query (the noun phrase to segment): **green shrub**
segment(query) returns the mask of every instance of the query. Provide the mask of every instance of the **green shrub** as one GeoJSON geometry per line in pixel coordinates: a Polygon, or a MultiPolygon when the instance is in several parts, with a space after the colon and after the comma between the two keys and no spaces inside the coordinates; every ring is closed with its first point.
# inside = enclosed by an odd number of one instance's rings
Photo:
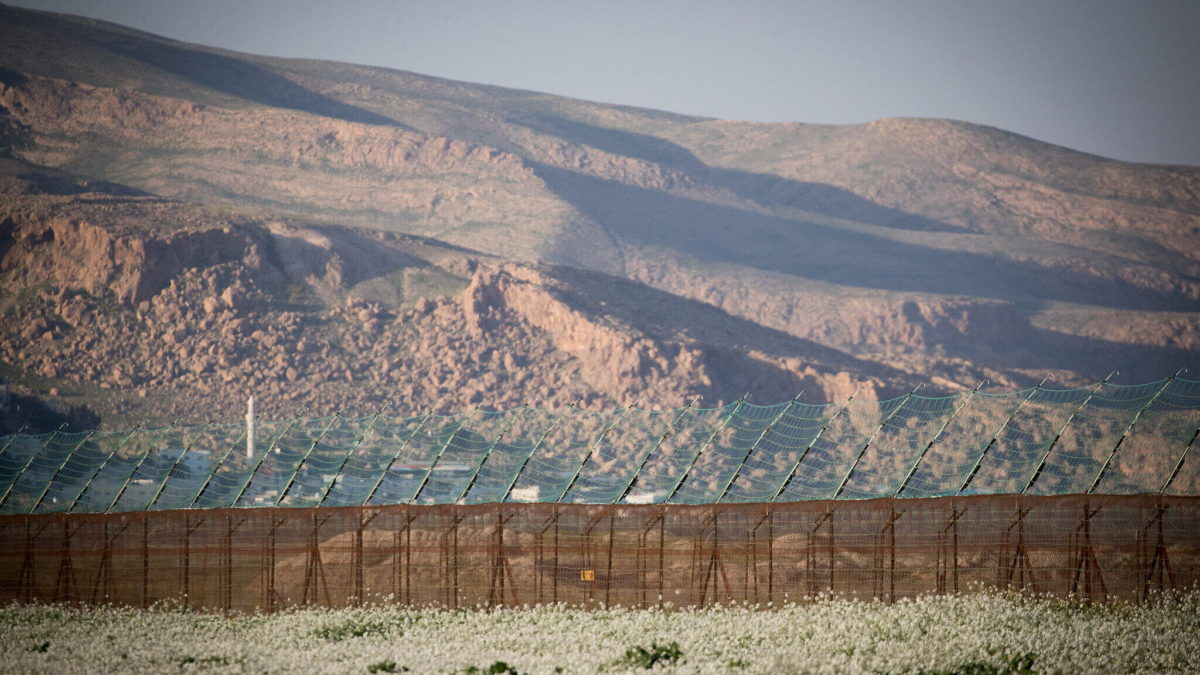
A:
{"type": "Polygon", "coordinates": [[[469,666],[463,671],[465,675],[520,675],[519,671],[502,661],[497,661],[487,667],[482,669],[475,666],[469,666]]]}
{"type": "Polygon", "coordinates": [[[684,655],[677,642],[661,645],[656,642],[648,649],[641,646],[632,647],[627,650],[623,658],[616,661],[617,665],[649,669],[660,663],[667,664],[674,664],[684,655]]]}
{"type": "Polygon", "coordinates": [[[959,664],[951,669],[943,671],[919,671],[919,675],[1027,675],[1035,672],[1032,667],[1036,656],[1030,652],[1010,658],[999,665],[982,661],[975,661],[959,664]]]}
{"type": "Polygon", "coordinates": [[[398,623],[379,620],[352,619],[347,621],[327,624],[320,627],[313,631],[313,635],[331,641],[339,641],[347,639],[368,636],[382,636],[399,637],[404,634],[398,623]]]}
{"type": "Polygon", "coordinates": [[[368,665],[368,673],[391,673],[408,672],[409,668],[406,666],[398,666],[392,659],[374,664],[368,665]]]}

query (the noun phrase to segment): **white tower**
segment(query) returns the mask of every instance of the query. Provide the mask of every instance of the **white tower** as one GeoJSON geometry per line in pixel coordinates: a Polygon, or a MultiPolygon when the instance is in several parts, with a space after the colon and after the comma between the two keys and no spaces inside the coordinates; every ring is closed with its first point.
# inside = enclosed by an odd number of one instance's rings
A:
{"type": "Polygon", "coordinates": [[[246,445],[247,462],[252,463],[255,450],[255,421],[254,396],[248,397],[248,404],[246,418],[246,445]]]}

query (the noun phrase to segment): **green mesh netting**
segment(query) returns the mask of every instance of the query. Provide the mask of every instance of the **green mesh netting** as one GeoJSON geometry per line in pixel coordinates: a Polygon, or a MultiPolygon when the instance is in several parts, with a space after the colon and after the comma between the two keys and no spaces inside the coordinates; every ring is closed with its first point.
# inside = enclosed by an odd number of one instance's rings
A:
{"type": "Polygon", "coordinates": [[[698,504],[991,494],[1200,494],[1200,461],[1192,450],[1200,433],[1200,382],[1175,377],[1131,387],[1104,382],[1088,388],[1061,390],[1042,387],[1002,394],[974,391],[951,397],[923,397],[915,393],[889,400],[815,404],[792,401],[762,407],[743,400],[721,407],[650,411],[632,407],[598,414],[573,408],[553,411],[524,407],[506,411],[474,410],[454,415],[331,417],[180,427],[0,436],[0,513],[99,512],[231,507],[289,507],[520,502],[698,504]]]}

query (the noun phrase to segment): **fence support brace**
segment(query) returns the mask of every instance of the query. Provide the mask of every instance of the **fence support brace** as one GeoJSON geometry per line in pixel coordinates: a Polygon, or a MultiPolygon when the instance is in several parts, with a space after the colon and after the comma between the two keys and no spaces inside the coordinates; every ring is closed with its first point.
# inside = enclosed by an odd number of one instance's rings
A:
{"type": "Polygon", "coordinates": [[[1060,429],[1044,454],[1039,464],[1026,484],[1020,492],[1024,495],[1040,476],[1054,448],[1060,439],[1062,434],[1067,430],[1079,411],[1083,409],[1117,371],[1113,371],[1098,384],[1093,389],[1085,399],[1074,410],[1060,429]]]}
{"type": "Polygon", "coordinates": [[[864,445],[857,455],[847,471],[833,497],[835,500],[839,497],[869,447],[886,426],[889,421],[901,410],[908,401],[923,385],[918,385],[913,391],[906,395],[896,407],[886,415],[864,445]]]}
{"type": "Polygon", "coordinates": [[[1092,483],[1087,491],[1089,494],[1093,493],[1098,486],[1120,447],[1135,425],[1146,411],[1151,407],[1166,390],[1182,370],[1170,376],[1165,383],[1148,401],[1137,413],[1126,428],[1101,467],[1092,483]]]}
{"type": "Polygon", "coordinates": [[[1043,379],[1042,382],[1035,386],[1028,396],[1021,401],[1005,419],[992,435],[990,440],[980,453],[956,494],[960,496],[977,473],[982,463],[988,452],[995,444],[1008,425],[1020,411],[1040,390],[1046,379],[1043,379]]]}
{"type": "Polygon", "coordinates": [[[937,431],[931,438],[920,454],[907,474],[892,497],[898,497],[915,474],[920,463],[954,418],[961,412],[987,380],[985,379],[979,383],[945,421],[937,431]]]}

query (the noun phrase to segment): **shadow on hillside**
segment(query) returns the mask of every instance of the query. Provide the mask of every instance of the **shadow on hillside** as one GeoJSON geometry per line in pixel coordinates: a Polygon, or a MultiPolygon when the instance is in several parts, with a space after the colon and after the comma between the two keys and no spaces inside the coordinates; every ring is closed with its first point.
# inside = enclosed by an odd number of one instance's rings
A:
{"type": "Polygon", "coordinates": [[[1121,371],[1117,382],[1142,383],[1155,381],[1186,367],[1193,371],[1200,370],[1200,352],[1169,346],[1139,345],[1066,334],[1026,325],[1027,334],[1019,343],[1004,345],[990,344],[988,349],[970,350],[971,354],[963,354],[977,365],[1005,370],[1018,369],[1032,371],[1068,370],[1098,382],[1115,369],[1121,371]],[[1001,353],[996,353],[995,348],[1005,346],[1009,348],[1001,353]]]}
{"type": "Polygon", "coordinates": [[[540,114],[514,116],[514,121],[537,132],[558,137],[570,143],[589,146],[609,153],[638,159],[691,173],[707,172],[709,168],[685,148],[664,139],[644,134],[606,128],[578,122],[562,117],[540,114]]]}
{"type": "Polygon", "coordinates": [[[607,228],[621,240],[671,248],[703,260],[726,263],[849,286],[887,290],[964,295],[1026,303],[1055,300],[1113,308],[1151,310],[1192,310],[1200,303],[1186,304],[1176,296],[1069,271],[1045,269],[1033,263],[1020,263],[988,255],[931,248],[707,202],[635,187],[542,164],[531,164],[537,173],[556,194],[607,228]]]}
{"type": "Polygon", "coordinates": [[[568,306],[589,316],[608,316],[659,340],[672,341],[685,336],[703,348],[706,362],[714,371],[724,388],[713,393],[716,398],[730,402],[748,391],[761,401],[783,400],[798,394],[799,379],[747,354],[754,352],[777,358],[798,358],[822,370],[851,373],[857,377],[876,377],[901,387],[912,378],[908,373],[877,362],[862,360],[839,350],[730,314],[709,304],[665,292],[638,282],[578,268],[552,267],[552,276],[566,283],[567,291],[555,293],[568,306]]]}
{"type": "Polygon", "coordinates": [[[258,230],[258,237],[268,260],[290,282],[296,284],[311,284],[315,281],[348,290],[358,284],[385,276],[406,268],[429,267],[430,263],[406,252],[348,230],[322,229],[320,233],[328,245],[320,246],[305,238],[306,230],[286,230],[274,231],[264,228],[258,230]]]}
{"type": "Polygon", "coordinates": [[[128,186],[96,179],[30,163],[23,160],[0,156],[0,192],[11,189],[13,194],[80,195],[91,193],[100,193],[117,196],[134,197],[152,196],[151,194],[128,186]]]}
{"type": "Polygon", "coordinates": [[[559,117],[544,115],[532,115],[515,118],[518,122],[536,131],[556,136],[570,142],[590,146],[611,153],[643,160],[685,172],[697,179],[764,206],[799,209],[822,215],[890,228],[922,231],[969,232],[966,228],[880,205],[846,190],[826,184],[797,181],[764,174],[710,167],[702,162],[689,150],[672,142],[649,135],[594,126],[559,117]]]}
{"type": "Polygon", "coordinates": [[[175,45],[106,32],[97,31],[90,39],[104,49],[180,76],[192,82],[214,90],[260,104],[311,113],[352,122],[408,128],[393,119],[331,98],[306,88],[249,61],[175,45]]]}

